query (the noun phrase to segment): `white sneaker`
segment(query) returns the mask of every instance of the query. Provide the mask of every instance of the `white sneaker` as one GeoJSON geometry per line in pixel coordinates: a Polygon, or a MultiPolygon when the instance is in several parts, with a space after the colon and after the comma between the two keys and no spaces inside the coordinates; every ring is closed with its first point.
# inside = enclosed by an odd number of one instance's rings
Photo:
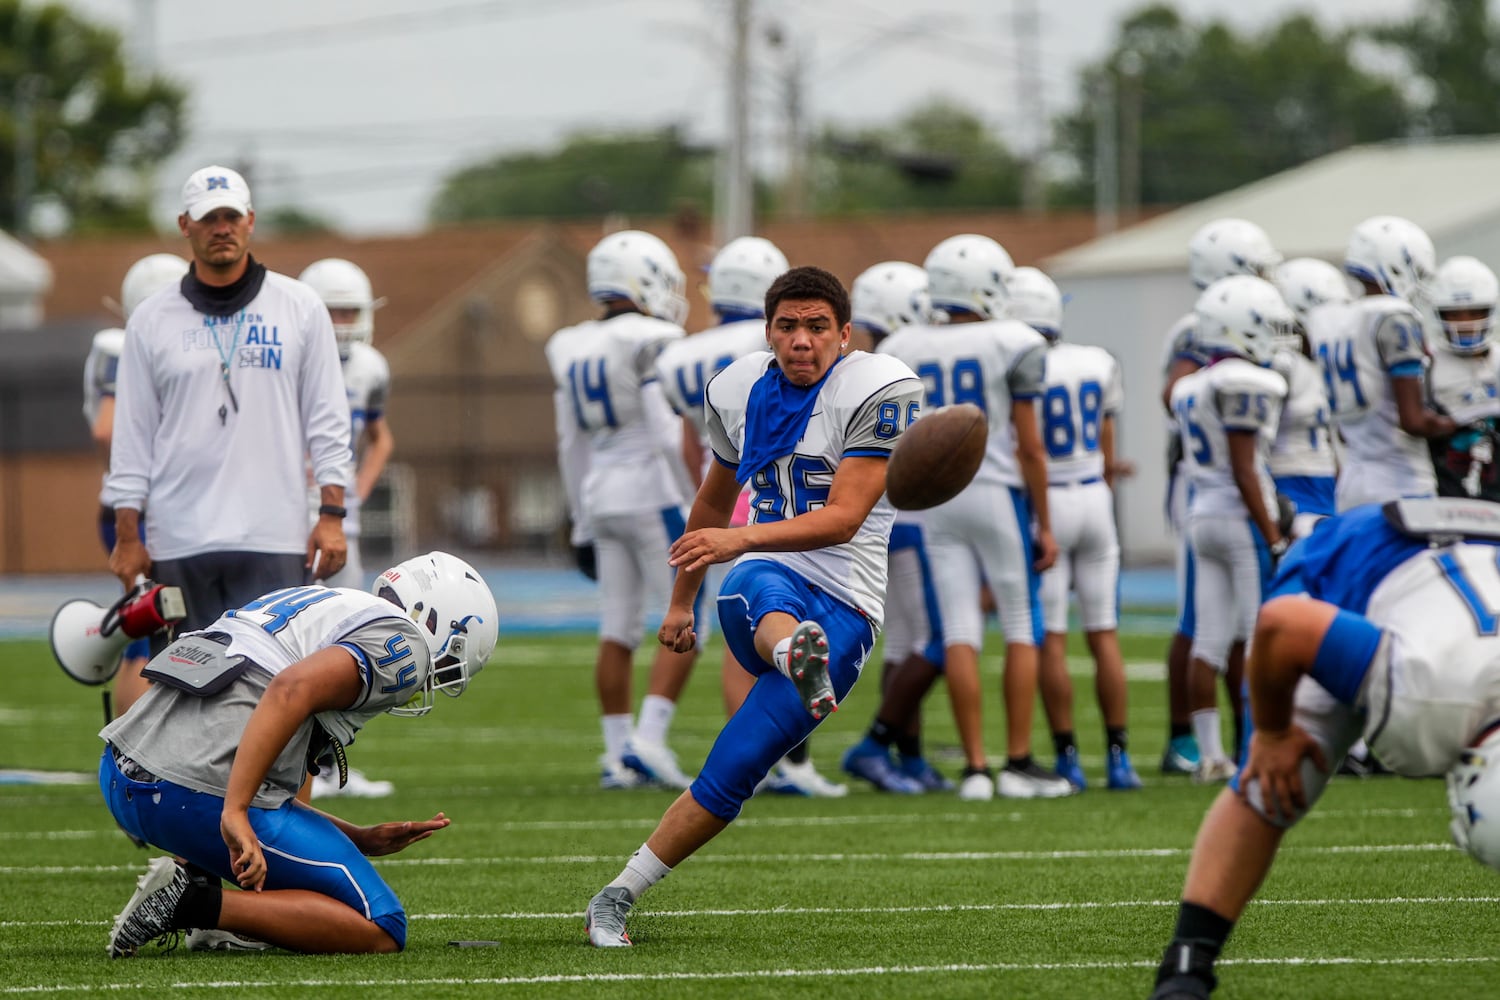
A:
{"type": "Polygon", "coordinates": [[[778,793],[817,797],[837,798],[847,796],[849,791],[848,785],[832,782],[816,771],[810,759],[798,764],[783,759],[772,771],[768,778],[768,789],[778,793]]]}
{"type": "Polygon", "coordinates": [[[995,783],[988,771],[978,771],[965,776],[959,785],[957,793],[959,799],[965,801],[987,801],[992,800],[995,794],[995,783]]]}
{"type": "Polygon", "coordinates": [[[627,767],[619,759],[611,758],[607,754],[599,756],[600,773],[600,788],[604,790],[616,790],[636,788],[646,783],[641,775],[627,767]]]}
{"type": "Polygon", "coordinates": [[[370,780],[359,770],[351,768],[347,773],[347,781],[343,787],[339,786],[336,775],[326,768],[319,774],[312,777],[312,794],[313,799],[341,797],[364,798],[382,798],[390,796],[394,791],[394,784],[386,780],[370,780]]]}
{"type": "Polygon", "coordinates": [[[672,751],[663,744],[647,742],[633,737],[626,747],[621,759],[621,763],[647,780],[666,787],[682,790],[688,788],[693,779],[681,770],[672,751]]]}
{"type": "Polygon", "coordinates": [[[1238,767],[1231,761],[1225,757],[1213,758],[1203,757],[1193,772],[1192,781],[1196,784],[1213,784],[1227,781],[1235,776],[1238,767]]]}
{"type": "Polygon", "coordinates": [[[266,942],[240,935],[229,931],[214,929],[192,929],[185,934],[185,945],[188,951],[262,951],[273,947],[266,942]]]}
{"type": "Polygon", "coordinates": [[[999,796],[1009,798],[1044,798],[1063,797],[1073,794],[1075,790],[1068,780],[1041,767],[1033,759],[1028,767],[1022,768],[1009,764],[999,772],[997,787],[999,796]]]}

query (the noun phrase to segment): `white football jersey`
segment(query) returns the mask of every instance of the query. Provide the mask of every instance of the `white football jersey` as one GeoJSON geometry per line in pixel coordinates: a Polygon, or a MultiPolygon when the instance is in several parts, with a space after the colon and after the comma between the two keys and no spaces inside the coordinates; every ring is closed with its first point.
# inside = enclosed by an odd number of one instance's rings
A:
{"type": "Polygon", "coordinates": [[[736,359],[767,348],[766,323],[758,318],[725,324],[674,341],[664,348],[656,362],[656,373],[664,395],[675,411],[687,418],[706,442],[707,427],[703,404],[706,387],[711,379],[736,359]]]}
{"type": "Polygon", "coordinates": [[[1440,411],[1446,413],[1461,425],[1500,416],[1500,353],[1493,349],[1478,355],[1458,355],[1438,345],[1432,353],[1426,375],[1427,396],[1440,411]]]}
{"type": "MultiPolygon", "coordinates": [[[[888,454],[905,429],[920,411],[923,388],[913,371],[894,358],[854,350],[838,362],[819,391],[818,400],[797,448],[748,480],[752,491],[750,523],[766,523],[802,514],[825,505],[838,465],[845,456],[888,454]]],[[[878,629],[882,621],[887,578],[887,546],[895,512],[883,494],[850,542],[809,551],[748,553],[740,559],[777,561],[865,615],[878,629]]],[[[768,352],[755,353],[733,363],[708,384],[706,406],[710,444],[718,459],[731,467],[737,466],[745,445],[746,411],[751,389],[775,358],[768,352]]]]}
{"type": "Polygon", "coordinates": [[[1041,438],[1046,452],[1049,483],[1058,485],[1080,483],[1104,478],[1104,459],[1100,447],[1100,431],[1105,416],[1117,416],[1123,404],[1123,391],[1118,363],[1108,351],[1100,347],[1056,341],[1049,348],[1045,357],[1045,383],[1038,410],[1041,438]]]}
{"type": "Polygon", "coordinates": [[[1429,496],[1435,493],[1435,478],[1426,442],[1401,430],[1391,384],[1392,377],[1421,377],[1426,355],[1419,315],[1407,302],[1391,296],[1369,296],[1350,303],[1330,303],[1311,310],[1305,322],[1313,353],[1322,367],[1332,420],[1344,443],[1344,458],[1337,485],[1337,504],[1340,511],[1365,503],[1380,503],[1406,496],[1429,496]]]}
{"type": "Polygon", "coordinates": [[[1367,711],[1364,737],[1382,763],[1405,776],[1440,775],[1449,769],[1483,723],[1500,716],[1500,640],[1496,615],[1500,612],[1500,575],[1494,545],[1461,544],[1428,551],[1409,559],[1385,577],[1371,595],[1365,617],[1393,634],[1387,662],[1375,661],[1366,677],[1357,703],[1367,711]]]}
{"type": "Polygon", "coordinates": [[[1273,477],[1294,476],[1331,477],[1337,474],[1337,464],[1331,440],[1326,384],[1319,365],[1296,351],[1279,350],[1273,360],[1273,369],[1285,378],[1288,388],[1276,436],[1269,455],[1269,468],[1273,477]]]}
{"type": "Polygon", "coordinates": [[[83,415],[91,428],[98,414],[102,398],[114,397],[119,361],[125,342],[125,331],[117,327],[98,331],[94,336],[89,353],[85,361],[83,377],[83,415]]]}
{"type": "Polygon", "coordinates": [[[993,320],[937,326],[911,325],[885,338],[878,350],[904,362],[923,381],[926,410],[954,404],[974,403],[987,413],[989,433],[985,458],[970,487],[986,484],[1021,487],[1023,482],[1016,456],[1016,439],[1011,420],[1011,405],[1014,400],[1035,399],[1042,392],[1047,341],[1032,328],[1016,320],[993,320]]]}
{"type": "Polygon", "coordinates": [[[1246,516],[1246,508],[1231,471],[1228,449],[1228,432],[1244,431],[1256,433],[1256,470],[1268,511],[1276,511],[1275,491],[1267,465],[1268,454],[1275,435],[1287,389],[1286,381],[1277,373],[1239,358],[1227,358],[1179,379],[1170,398],[1178,422],[1184,456],[1183,463],[1191,485],[1189,516],[1246,516]]]}
{"type": "Polygon", "coordinates": [[[575,520],[679,507],[684,501],[684,471],[680,457],[681,423],[673,416],[656,381],[655,361],[665,346],[684,337],[679,326],[637,313],[627,313],[604,320],[591,321],[559,331],[548,341],[546,352],[556,387],[554,398],[565,477],[569,475],[567,450],[576,437],[586,445],[587,463],[577,487],[575,520]]]}
{"type": "MultiPolygon", "coordinates": [[[[376,348],[361,342],[352,342],[348,359],[342,362],[342,370],[351,417],[351,462],[344,503],[347,513],[344,523],[344,534],[349,537],[359,537],[361,533],[360,511],[362,503],[355,489],[358,457],[365,431],[371,422],[382,418],[390,387],[390,372],[388,363],[376,348]]],[[[310,494],[310,507],[314,512],[321,504],[321,493],[315,489],[310,494]]]]}

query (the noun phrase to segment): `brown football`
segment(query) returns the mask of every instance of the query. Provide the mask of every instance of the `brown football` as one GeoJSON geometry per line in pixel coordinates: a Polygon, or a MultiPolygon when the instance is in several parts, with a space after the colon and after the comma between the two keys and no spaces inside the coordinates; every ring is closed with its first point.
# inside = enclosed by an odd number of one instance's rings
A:
{"type": "Polygon", "coordinates": [[[922,510],[941,504],[958,495],[970,482],[983,461],[988,437],[988,422],[984,411],[971,402],[942,407],[924,414],[907,428],[898,440],[887,464],[887,497],[896,508],[907,510],[922,510]]]}

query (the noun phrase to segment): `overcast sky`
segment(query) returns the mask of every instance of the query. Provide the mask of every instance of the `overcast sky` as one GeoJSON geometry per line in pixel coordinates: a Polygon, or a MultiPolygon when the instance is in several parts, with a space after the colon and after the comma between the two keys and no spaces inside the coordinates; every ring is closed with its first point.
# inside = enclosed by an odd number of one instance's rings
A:
{"type": "MultiPolygon", "coordinates": [[[[211,161],[250,165],[257,208],[299,205],[356,234],[421,229],[429,202],[445,172],[499,152],[550,146],[572,131],[680,125],[693,141],[718,142],[726,122],[725,56],[730,0],[363,0],[358,4],[276,0],[212,4],[194,0],[65,0],[71,6],[135,38],[139,12],[154,10],[154,42],[147,48],[160,71],[188,85],[191,129],[182,151],[169,160],[158,179],[160,225],[169,226],[179,208],[175,196],[188,172],[211,161]]],[[[1142,6],[1142,0],[791,0],[754,0],[758,25],[779,24],[791,46],[756,45],[753,130],[768,165],[777,159],[779,90],[774,68],[790,46],[809,62],[807,105],[810,122],[881,123],[937,94],[970,104],[1014,143],[1028,139],[1018,94],[1014,8],[1027,3],[1039,12],[1038,48],[1044,108],[1049,116],[1074,105],[1077,69],[1108,51],[1121,16],[1142,6]]],[[[1177,7],[1193,18],[1223,17],[1250,27],[1312,5],[1304,0],[1179,0],[1177,7]]],[[[1317,0],[1318,15],[1330,24],[1400,15],[1413,10],[1417,0],[1317,0]]]]}

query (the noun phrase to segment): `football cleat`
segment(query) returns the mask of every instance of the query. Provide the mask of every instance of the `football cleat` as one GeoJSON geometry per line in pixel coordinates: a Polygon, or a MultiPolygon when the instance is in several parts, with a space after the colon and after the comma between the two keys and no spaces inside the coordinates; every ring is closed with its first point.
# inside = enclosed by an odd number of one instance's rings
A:
{"type": "Polygon", "coordinates": [[[681,770],[672,751],[664,745],[633,738],[627,745],[620,762],[627,768],[641,776],[644,780],[665,787],[681,790],[688,788],[693,779],[681,770]]]}
{"type": "Polygon", "coordinates": [[[626,931],[625,924],[626,918],[633,905],[633,901],[627,889],[622,886],[607,886],[591,899],[586,911],[586,930],[591,944],[596,947],[631,947],[632,943],[626,931]]]}
{"type": "Polygon", "coordinates": [[[956,785],[928,762],[925,758],[920,756],[912,757],[900,756],[898,765],[900,773],[919,782],[926,792],[950,792],[956,790],[956,785]]]}
{"type": "Polygon", "coordinates": [[[1063,797],[1073,794],[1075,790],[1068,780],[1045,770],[1032,759],[1024,768],[1009,762],[998,774],[997,791],[1000,796],[1010,798],[1044,798],[1063,797]]]}
{"type": "Polygon", "coordinates": [[[821,720],[837,709],[836,697],[828,670],[829,648],[825,633],[817,621],[800,622],[791,636],[791,643],[787,655],[788,672],[797,689],[808,712],[817,720],[821,720]]]}
{"type": "Polygon", "coordinates": [[[146,871],[137,881],[136,890],[122,911],[116,916],[108,942],[108,954],[113,958],[133,957],[142,945],[153,939],[164,945],[176,928],[173,918],[177,905],[190,885],[190,875],[170,857],[163,856],[150,860],[146,871]]]}
{"type": "Polygon", "coordinates": [[[783,760],[768,775],[766,789],[779,794],[799,795],[806,797],[835,798],[848,796],[848,785],[832,782],[817,771],[810,759],[799,764],[783,760]]]}
{"type": "Polygon", "coordinates": [[[338,797],[361,798],[382,798],[390,796],[394,791],[394,784],[387,780],[373,780],[368,778],[361,772],[352,768],[348,769],[346,782],[341,788],[336,777],[329,768],[325,768],[322,772],[312,777],[312,788],[311,795],[313,799],[338,797]]]}
{"type": "Polygon", "coordinates": [[[1197,784],[1213,784],[1227,781],[1235,776],[1237,769],[1236,765],[1225,757],[1214,759],[1202,759],[1193,772],[1192,777],[1193,782],[1197,784]]]}
{"type": "Polygon", "coordinates": [[[1107,788],[1111,790],[1134,790],[1142,787],[1142,781],[1134,769],[1127,752],[1116,748],[1110,748],[1106,766],[1107,788]]]}
{"type": "Polygon", "coordinates": [[[607,755],[602,755],[599,760],[601,770],[600,779],[600,788],[604,790],[614,790],[636,788],[645,784],[645,779],[637,772],[625,766],[620,760],[611,758],[607,755]]]}
{"type": "Polygon", "coordinates": [[[1087,782],[1081,766],[1079,755],[1076,747],[1069,747],[1058,759],[1055,766],[1055,773],[1066,780],[1074,789],[1081,792],[1087,788],[1087,782]]]}
{"type": "Polygon", "coordinates": [[[903,795],[921,795],[924,789],[920,782],[899,772],[892,763],[885,749],[867,740],[850,748],[845,754],[841,763],[842,770],[854,777],[870,782],[877,790],[903,795]]]}
{"type": "Polygon", "coordinates": [[[1196,739],[1191,735],[1172,737],[1163,754],[1160,767],[1162,774],[1192,774],[1199,763],[1199,753],[1196,739]]]}
{"type": "Polygon", "coordinates": [[[966,768],[964,776],[958,787],[957,795],[960,800],[967,801],[987,801],[992,800],[995,794],[995,781],[989,770],[985,769],[966,768]]]}
{"type": "Polygon", "coordinates": [[[188,951],[264,951],[273,947],[269,943],[228,931],[215,929],[192,929],[185,934],[184,943],[188,951]]]}

